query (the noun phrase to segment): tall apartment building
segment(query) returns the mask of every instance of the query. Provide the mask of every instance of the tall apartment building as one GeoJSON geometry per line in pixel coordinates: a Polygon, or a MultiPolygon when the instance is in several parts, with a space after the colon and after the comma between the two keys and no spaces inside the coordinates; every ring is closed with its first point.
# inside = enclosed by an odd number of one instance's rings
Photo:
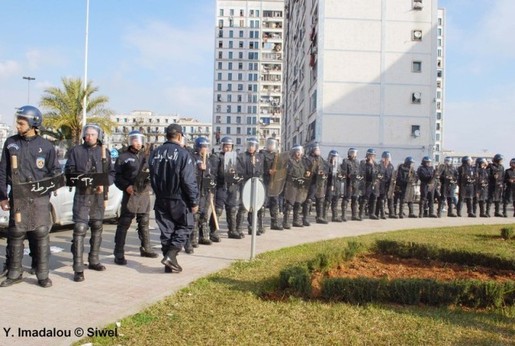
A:
{"type": "Polygon", "coordinates": [[[306,0],[286,0],[285,43],[285,64],[283,135],[285,148],[290,148],[294,144],[307,144],[318,141],[324,153],[336,148],[343,157],[351,146],[357,148],[361,159],[368,148],[375,148],[379,157],[384,150],[391,151],[395,162],[399,162],[407,156],[413,156],[418,162],[426,155],[439,159],[443,137],[443,37],[444,11],[438,12],[436,0],[378,0],[356,1],[306,0]]]}
{"type": "Polygon", "coordinates": [[[213,122],[213,131],[217,140],[229,135],[235,143],[236,150],[245,149],[245,142],[248,137],[257,137],[262,146],[268,137],[281,138],[283,53],[284,0],[251,1],[241,0],[216,0],[215,56],[214,77],[213,122]]]}

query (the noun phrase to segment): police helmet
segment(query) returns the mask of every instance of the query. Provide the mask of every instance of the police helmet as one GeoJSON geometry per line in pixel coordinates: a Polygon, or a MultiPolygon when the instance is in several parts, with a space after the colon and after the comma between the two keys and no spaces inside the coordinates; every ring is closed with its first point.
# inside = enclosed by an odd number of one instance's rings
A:
{"type": "Polygon", "coordinates": [[[349,158],[354,157],[356,157],[358,152],[359,151],[355,148],[349,148],[348,151],[348,156],[349,158]]]}
{"type": "Polygon", "coordinates": [[[444,162],[444,164],[449,165],[453,162],[452,161],[451,157],[445,157],[444,162]]]}
{"type": "Polygon", "coordinates": [[[310,155],[320,155],[320,147],[318,143],[319,142],[314,142],[316,143],[311,144],[309,151],[310,155]],[[318,151],[318,154],[315,153],[318,151]]]}
{"type": "Polygon", "coordinates": [[[503,155],[499,154],[496,154],[493,159],[494,164],[495,163],[500,163],[503,159],[504,161],[504,159],[503,155]]]}
{"type": "Polygon", "coordinates": [[[413,157],[409,156],[405,158],[404,164],[406,165],[410,165],[416,162],[414,161],[413,157]]]}
{"type": "Polygon", "coordinates": [[[200,150],[202,148],[206,148],[209,146],[209,142],[207,138],[205,137],[200,136],[195,139],[195,148],[196,150],[200,150]]]}
{"type": "Polygon", "coordinates": [[[369,148],[366,153],[366,157],[368,157],[374,155],[375,157],[376,153],[375,149],[371,148],[369,148]]]}
{"type": "Polygon", "coordinates": [[[99,144],[102,144],[104,139],[104,133],[100,126],[99,125],[94,123],[89,123],[91,124],[86,124],[83,128],[82,133],[82,137],[84,141],[86,137],[86,130],[90,128],[96,130],[98,134],[98,138],[97,140],[99,144]]]}
{"type": "Polygon", "coordinates": [[[515,158],[512,158],[510,161],[510,166],[514,164],[515,164],[515,158]]]}
{"type": "Polygon", "coordinates": [[[269,137],[271,138],[267,138],[266,143],[266,149],[271,152],[273,152],[277,151],[277,141],[275,138],[269,137]]]}
{"type": "Polygon", "coordinates": [[[254,147],[257,152],[259,146],[259,142],[257,138],[253,137],[251,137],[246,140],[247,145],[247,149],[254,147]]]}
{"type": "Polygon", "coordinates": [[[485,158],[479,157],[476,160],[476,166],[479,166],[484,163],[487,164],[487,162],[485,158]]]}
{"type": "Polygon", "coordinates": [[[462,164],[469,164],[469,166],[472,162],[472,158],[469,156],[463,156],[461,160],[462,164]]]}
{"type": "Polygon", "coordinates": [[[232,138],[228,136],[226,136],[222,138],[220,142],[223,149],[224,144],[225,145],[230,145],[232,148],[234,145],[234,143],[232,138]]]}
{"type": "Polygon", "coordinates": [[[385,151],[383,152],[381,157],[384,159],[392,160],[391,159],[391,153],[389,151],[385,151]]]}
{"type": "Polygon", "coordinates": [[[304,152],[304,150],[302,146],[297,144],[295,145],[293,145],[291,149],[291,153],[292,155],[296,153],[296,152],[300,152],[302,155],[304,152]]]}
{"type": "Polygon", "coordinates": [[[339,157],[339,154],[337,150],[330,150],[330,152],[329,152],[327,160],[329,161],[333,158],[335,157],[339,157]]]}
{"type": "Polygon", "coordinates": [[[135,131],[131,131],[128,135],[128,144],[129,146],[132,145],[133,140],[137,139],[142,143],[140,144],[144,145],[144,140],[145,136],[139,131],[137,130],[133,130],[135,131]]]}
{"type": "Polygon", "coordinates": [[[39,109],[33,106],[27,105],[26,105],[17,109],[15,116],[25,118],[28,122],[29,126],[37,128],[41,126],[42,122],[42,114],[39,109]]]}

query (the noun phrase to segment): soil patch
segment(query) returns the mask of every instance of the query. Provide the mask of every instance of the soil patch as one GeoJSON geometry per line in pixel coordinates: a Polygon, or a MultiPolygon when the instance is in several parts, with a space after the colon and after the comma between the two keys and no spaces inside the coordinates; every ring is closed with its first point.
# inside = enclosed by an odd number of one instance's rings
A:
{"type": "Polygon", "coordinates": [[[373,254],[363,256],[360,256],[329,271],[324,275],[320,273],[315,273],[312,277],[312,292],[314,297],[319,297],[321,288],[321,282],[325,277],[334,278],[342,277],[351,278],[364,277],[390,280],[404,278],[421,278],[434,279],[440,281],[465,280],[473,280],[486,281],[491,280],[500,282],[511,281],[515,280],[515,271],[497,269],[477,266],[473,267],[433,260],[407,259],[402,259],[391,255],[373,254]]]}

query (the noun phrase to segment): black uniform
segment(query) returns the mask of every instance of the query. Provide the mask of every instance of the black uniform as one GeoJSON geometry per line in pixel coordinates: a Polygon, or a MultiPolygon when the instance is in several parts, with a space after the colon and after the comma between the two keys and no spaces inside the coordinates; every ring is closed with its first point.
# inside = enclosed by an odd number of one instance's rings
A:
{"type": "Polygon", "coordinates": [[[310,184],[308,188],[308,193],[305,203],[304,201],[302,210],[303,216],[303,226],[309,226],[308,217],[314,200],[316,209],[316,222],[319,223],[327,224],[327,220],[323,217],[324,201],[325,197],[328,172],[329,168],[324,159],[321,156],[313,155],[304,156],[305,164],[311,173],[311,177],[310,184]]]}
{"type": "Polygon", "coordinates": [[[453,212],[453,207],[456,203],[455,199],[456,197],[456,191],[458,175],[457,169],[453,166],[449,164],[440,165],[440,169],[438,174],[440,181],[441,197],[439,203],[437,215],[439,217],[441,216],[441,212],[443,208],[444,203],[447,202],[448,212],[448,217],[454,217],[458,216],[453,212]]]}
{"type": "Polygon", "coordinates": [[[376,210],[376,214],[382,219],[386,219],[384,210],[386,202],[388,209],[389,218],[397,218],[397,216],[393,206],[393,194],[395,186],[395,167],[389,161],[387,165],[382,161],[379,165],[379,173],[383,178],[379,180],[379,195],[376,210]]]}
{"type": "Polygon", "coordinates": [[[61,172],[55,149],[49,141],[37,135],[32,137],[26,137],[18,135],[10,136],[5,142],[0,165],[0,201],[9,199],[10,211],[6,257],[8,268],[7,280],[3,282],[3,286],[8,286],[9,281],[22,279],[22,262],[24,247],[23,243],[26,236],[30,234],[29,239],[32,254],[35,260],[36,274],[40,285],[48,281],[49,265],[49,230],[51,226],[50,203],[49,204],[50,192],[46,192],[39,196],[21,197],[13,196],[13,184],[41,181],[46,178],[58,176],[61,172]],[[13,176],[11,161],[12,156],[17,156],[18,168],[16,177],[13,176]],[[21,214],[21,221],[16,221],[15,216],[16,212],[21,214]],[[8,195],[8,185],[12,186],[8,195]]]}
{"type": "Polygon", "coordinates": [[[268,191],[272,178],[270,172],[274,167],[274,163],[279,153],[272,151],[264,150],[259,151],[263,156],[264,160],[263,171],[263,181],[265,188],[266,193],[265,206],[269,208],[271,219],[271,229],[277,230],[281,230],[283,229],[282,225],[278,222],[279,212],[279,202],[278,197],[274,196],[269,196],[268,191]]]}
{"type": "Polygon", "coordinates": [[[458,169],[458,179],[459,193],[457,209],[457,215],[461,216],[462,203],[465,202],[467,207],[467,212],[469,217],[475,217],[472,204],[475,195],[476,179],[476,168],[464,162],[458,169]]]}
{"type": "Polygon", "coordinates": [[[360,174],[363,178],[360,188],[363,190],[359,201],[359,218],[363,220],[365,208],[368,210],[367,214],[370,219],[378,219],[375,213],[376,211],[376,202],[379,195],[379,181],[383,178],[380,174],[380,169],[378,164],[373,161],[362,160],[360,163],[360,174]]]}
{"type": "Polygon", "coordinates": [[[404,204],[407,203],[409,211],[409,217],[413,218],[417,217],[414,212],[413,203],[415,200],[415,185],[417,181],[417,177],[416,173],[414,169],[411,165],[405,163],[398,166],[396,182],[396,192],[398,193],[399,203],[399,218],[404,218],[404,204]]]}
{"type": "MultiPolygon", "coordinates": [[[[244,185],[251,178],[255,177],[262,179],[264,171],[264,156],[260,153],[251,154],[247,151],[238,155],[237,162],[237,174],[243,179],[240,185],[240,196],[244,185]]],[[[240,204],[238,211],[236,220],[237,224],[237,231],[240,235],[243,231],[242,229],[243,220],[246,210],[240,197],[240,204]]],[[[265,231],[263,224],[264,206],[257,211],[258,224],[257,227],[257,235],[262,235],[265,231]]],[[[252,217],[252,213],[248,212],[247,217],[249,225],[248,228],[248,233],[251,234],[252,217]]]]}
{"type": "Polygon", "coordinates": [[[493,202],[495,209],[495,216],[499,217],[503,216],[500,212],[500,204],[503,198],[504,188],[504,175],[505,171],[503,165],[499,163],[493,162],[488,166],[489,178],[489,198],[487,203],[486,214],[490,216],[490,207],[493,202]]]}
{"type": "Polygon", "coordinates": [[[361,194],[360,186],[363,178],[360,174],[359,165],[359,161],[355,158],[348,158],[342,161],[341,170],[346,180],[344,196],[342,202],[342,220],[346,220],[346,211],[349,200],[351,203],[352,220],[359,220],[357,210],[358,204],[358,200],[361,194]]]}
{"type": "Polygon", "coordinates": [[[141,244],[140,251],[140,256],[154,258],[158,256],[153,251],[150,243],[149,228],[150,196],[150,181],[148,165],[148,156],[143,149],[137,150],[131,145],[127,150],[121,153],[115,164],[115,178],[114,183],[123,193],[121,208],[121,213],[115,235],[115,246],[114,250],[115,262],[119,264],[125,264],[124,252],[124,248],[127,232],[135,216],[138,225],[137,230],[141,244]],[[133,193],[129,194],[126,189],[132,185],[133,193]]]}
{"type": "Polygon", "coordinates": [[[434,212],[434,197],[435,183],[434,185],[435,173],[433,166],[422,164],[417,170],[417,175],[420,182],[420,190],[419,213],[419,217],[436,217],[436,214],[434,212]]]}
{"type": "Polygon", "coordinates": [[[476,170],[476,181],[475,192],[476,190],[474,201],[474,209],[476,209],[479,203],[480,217],[487,217],[486,213],[485,204],[488,199],[488,193],[489,179],[488,172],[487,168],[483,168],[477,165],[476,170]]]}
{"type": "MultiPolygon", "coordinates": [[[[514,203],[513,204],[514,210],[515,208],[515,169],[511,167],[507,169],[506,170],[504,176],[505,190],[504,194],[503,207],[503,216],[507,218],[507,207],[510,202],[514,203]]],[[[514,217],[515,215],[515,210],[514,212],[514,217]]]]}
{"type": "Polygon", "coordinates": [[[188,151],[175,142],[167,141],[152,152],[149,161],[149,165],[151,184],[156,198],[154,207],[156,220],[161,232],[162,253],[166,257],[170,257],[169,252],[174,252],[175,256],[184,246],[194,226],[194,218],[191,208],[198,206],[198,198],[199,194],[196,179],[196,168],[191,156],[188,151]]]}
{"type": "MultiPolygon", "coordinates": [[[[338,209],[340,205],[340,201],[342,194],[342,190],[344,187],[344,176],[340,170],[342,168],[338,167],[336,160],[334,163],[327,162],[328,166],[328,170],[327,185],[326,189],[324,209],[323,218],[327,220],[327,215],[329,207],[331,208],[332,215],[331,222],[341,222],[343,221],[339,214],[338,209]]],[[[337,158],[332,158],[335,160],[337,158]]]]}
{"type": "MultiPolygon", "coordinates": [[[[75,224],[73,231],[73,237],[71,250],[73,254],[73,269],[75,273],[82,273],[84,269],[83,257],[84,247],[84,240],[88,227],[91,228],[90,249],[88,260],[90,269],[99,270],[105,270],[105,267],[100,264],[99,258],[99,254],[102,238],[104,213],[105,209],[104,202],[107,192],[107,187],[103,187],[103,193],[100,191],[98,186],[87,185],[77,185],[75,191],[73,205],[73,220],[75,224]]],[[[98,144],[91,147],[85,143],[71,148],[68,154],[69,156],[65,166],[65,174],[88,173],[103,173],[107,175],[109,185],[113,184],[115,173],[109,151],[98,144]],[[105,150],[105,159],[102,159],[102,150],[105,150]]]]}
{"type": "Polygon", "coordinates": [[[291,224],[289,220],[292,211],[293,209],[293,227],[304,227],[301,218],[301,213],[302,203],[305,201],[310,180],[310,174],[308,169],[306,166],[306,161],[301,158],[297,160],[294,158],[290,158],[287,165],[287,172],[284,193],[285,202],[283,218],[283,229],[291,229],[291,224]]]}

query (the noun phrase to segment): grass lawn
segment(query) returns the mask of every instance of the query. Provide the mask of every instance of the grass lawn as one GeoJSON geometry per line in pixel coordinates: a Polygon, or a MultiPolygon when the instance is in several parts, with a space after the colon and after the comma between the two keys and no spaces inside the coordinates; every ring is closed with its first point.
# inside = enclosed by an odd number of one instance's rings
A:
{"type": "Polygon", "coordinates": [[[380,304],[357,305],[304,300],[292,298],[281,301],[268,301],[261,298],[264,293],[277,288],[279,271],[289,265],[312,258],[318,253],[334,247],[344,247],[350,239],[369,245],[377,239],[387,239],[429,243],[448,249],[464,249],[491,254],[515,260],[515,240],[504,241],[500,237],[500,229],[506,225],[409,230],[338,239],[288,248],[263,254],[251,262],[235,262],[230,268],[198,280],[167,299],[121,321],[118,338],[105,338],[83,339],[78,344],[91,342],[95,345],[259,345],[453,345],[515,345],[515,306],[491,310],[474,310],[457,307],[439,308],[423,306],[407,306],[380,304]]]}

